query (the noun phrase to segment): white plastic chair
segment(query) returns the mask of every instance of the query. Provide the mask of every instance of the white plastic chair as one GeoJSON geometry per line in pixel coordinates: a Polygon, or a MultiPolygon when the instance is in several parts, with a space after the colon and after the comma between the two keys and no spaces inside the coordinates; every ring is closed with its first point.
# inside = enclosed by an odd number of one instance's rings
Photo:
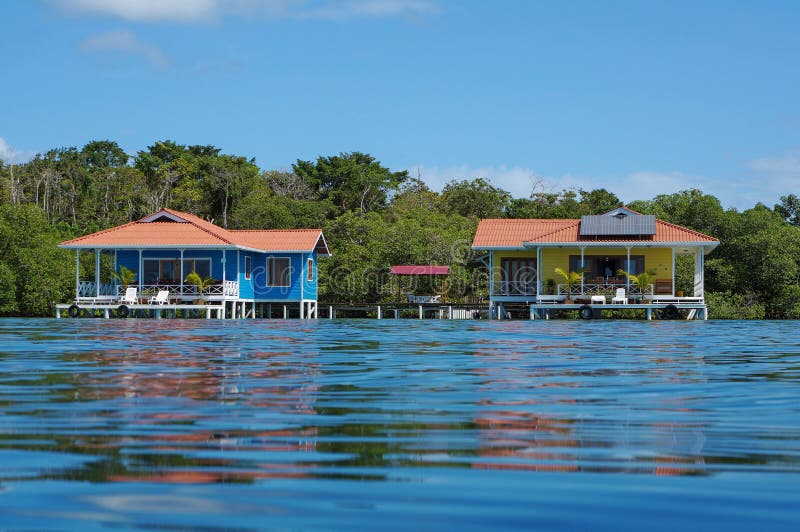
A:
{"type": "Polygon", "coordinates": [[[123,297],[119,301],[120,304],[124,304],[129,305],[137,304],[138,301],[137,296],[137,287],[128,287],[123,297]]]}
{"type": "Polygon", "coordinates": [[[148,304],[153,305],[163,305],[168,303],[169,294],[169,290],[159,290],[158,294],[152,297],[148,300],[148,304]]]}
{"type": "Polygon", "coordinates": [[[616,295],[611,299],[611,304],[627,304],[627,299],[626,294],[624,288],[618,288],[616,291],[616,295]]]}

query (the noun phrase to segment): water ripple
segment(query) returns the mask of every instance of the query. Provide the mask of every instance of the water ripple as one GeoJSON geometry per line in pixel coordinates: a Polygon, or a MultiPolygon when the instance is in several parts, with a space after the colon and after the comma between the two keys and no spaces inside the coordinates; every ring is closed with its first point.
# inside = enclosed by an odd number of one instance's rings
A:
{"type": "MultiPolygon", "coordinates": [[[[279,525],[316,527],[321,521],[290,519],[316,490],[330,498],[319,502],[319,512],[337,505],[342,514],[388,507],[373,496],[357,499],[363,485],[392,485],[394,497],[414,498],[415,491],[403,485],[422,486],[433,498],[437,482],[462,482],[462,499],[483,484],[489,489],[481,503],[471,507],[472,524],[498,525],[477,509],[504,506],[511,525],[525,525],[526,506],[514,506],[509,490],[518,485],[540,486],[543,478],[578,479],[579,488],[599,498],[600,488],[633,478],[640,488],[639,505],[658,512],[662,503],[644,496],[658,478],[704,478],[709,489],[698,497],[742,511],[741,501],[731,496],[720,503],[720,482],[749,483],[780,474],[783,480],[774,484],[776,526],[798,524],[783,513],[781,487],[797,486],[800,457],[800,343],[790,322],[639,322],[635,321],[551,322],[348,321],[0,320],[0,484],[46,504],[61,489],[66,496],[79,484],[128,486],[107,496],[89,489],[79,500],[66,497],[50,508],[52,519],[97,520],[120,526],[218,526],[196,520],[203,511],[216,516],[244,504],[242,516],[284,515],[279,525]],[[280,482],[292,495],[272,495],[272,509],[254,511],[247,495],[240,501],[208,487],[239,485],[262,491],[280,482]],[[154,521],[141,518],[142,512],[165,515],[165,508],[184,508],[178,515],[154,521]],[[170,486],[207,486],[201,493],[169,491],[170,486]],[[332,497],[328,482],[342,485],[342,494],[332,497]]],[[[16,497],[2,495],[0,507],[20,527],[49,522],[32,520],[16,497]]],[[[435,524],[428,502],[406,501],[411,512],[426,510],[426,525],[435,524]]],[[[258,528],[264,522],[243,517],[227,523],[229,527],[258,528]]],[[[436,508],[464,508],[463,503],[445,497],[436,508]]],[[[764,518],[756,507],[741,525],[764,518]]],[[[567,520],[578,527],[582,513],[567,520]]]]}

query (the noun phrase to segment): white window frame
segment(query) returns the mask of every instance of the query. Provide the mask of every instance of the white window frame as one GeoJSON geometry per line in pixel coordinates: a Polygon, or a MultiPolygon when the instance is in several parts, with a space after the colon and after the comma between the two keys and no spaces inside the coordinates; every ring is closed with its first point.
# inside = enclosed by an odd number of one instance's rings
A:
{"type": "Polygon", "coordinates": [[[252,258],[247,254],[244,258],[244,280],[250,280],[252,276],[252,258]]]}
{"type": "Polygon", "coordinates": [[[307,262],[307,281],[311,283],[314,279],[314,263],[313,258],[308,257],[307,262]]]}
{"type": "MultiPolygon", "coordinates": [[[[143,256],[142,259],[141,270],[142,284],[148,284],[143,280],[144,270],[144,263],[147,261],[159,261],[159,277],[161,274],[161,261],[173,261],[178,262],[180,267],[181,259],[179,256],[177,258],[161,256],[151,257],[143,256]]],[[[209,273],[212,277],[213,261],[211,257],[184,257],[182,262],[193,261],[200,261],[198,260],[208,261],[209,265],[209,273]]],[[[192,271],[184,271],[184,277],[192,271]]],[[[184,280],[180,279],[182,285],[184,280]]]]}
{"type": "Polygon", "coordinates": [[[266,258],[267,280],[267,288],[287,288],[292,286],[292,270],[291,257],[287,256],[272,256],[266,258]],[[288,269],[289,273],[288,284],[284,285],[280,284],[273,284],[272,273],[273,268],[270,267],[270,261],[278,260],[279,259],[284,259],[288,261],[288,269]]]}

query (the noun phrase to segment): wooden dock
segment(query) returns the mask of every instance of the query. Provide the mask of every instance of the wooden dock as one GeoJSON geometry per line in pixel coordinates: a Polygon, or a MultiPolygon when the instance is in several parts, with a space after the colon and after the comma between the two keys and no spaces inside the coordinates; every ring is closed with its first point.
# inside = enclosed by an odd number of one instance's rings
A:
{"type": "MultiPolygon", "coordinates": [[[[560,318],[603,319],[617,316],[623,311],[636,311],[645,320],[660,319],[706,320],[708,312],[703,300],[688,298],[668,298],[645,302],[631,302],[620,304],[577,302],[568,304],[556,301],[546,301],[537,303],[515,302],[496,303],[491,306],[487,304],[430,303],[418,304],[319,304],[312,318],[335,319],[357,318],[376,319],[431,319],[464,320],[485,319],[504,320],[515,319],[546,320],[560,318]]],[[[127,305],[100,301],[55,305],[56,317],[149,318],[260,319],[285,319],[300,318],[299,304],[283,303],[225,302],[212,302],[208,304],[173,304],[156,305],[143,303],[127,305]]]]}
{"type": "Polygon", "coordinates": [[[77,304],[56,304],[56,318],[60,319],[64,313],[70,317],[93,317],[98,316],[108,319],[112,317],[124,318],[133,317],[151,317],[157,319],[164,317],[178,317],[179,312],[184,318],[194,315],[208,319],[225,319],[225,306],[221,304],[166,304],[162,305],[142,304],[119,305],[100,302],[77,304]]]}
{"type": "MultiPolygon", "coordinates": [[[[677,319],[696,320],[707,320],[707,306],[701,302],[655,302],[649,303],[600,304],[582,303],[565,304],[545,303],[533,304],[529,305],[529,316],[530,320],[543,319],[552,319],[558,311],[578,311],[579,318],[586,319],[597,319],[605,317],[612,317],[615,312],[631,310],[642,311],[644,318],[649,321],[655,318],[673,320],[677,319]]],[[[503,319],[503,306],[498,310],[497,319],[503,319]]]]}

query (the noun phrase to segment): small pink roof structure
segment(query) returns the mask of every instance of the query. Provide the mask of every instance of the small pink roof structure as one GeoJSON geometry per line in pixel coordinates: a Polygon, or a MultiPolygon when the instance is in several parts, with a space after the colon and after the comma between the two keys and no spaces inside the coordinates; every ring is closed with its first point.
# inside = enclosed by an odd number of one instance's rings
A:
{"type": "Polygon", "coordinates": [[[391,268],[390,273],[396,275],[415,275],[424,276],[449,275],[450,271],[450,267],[445,265],[396,265],[391,268]]]}

